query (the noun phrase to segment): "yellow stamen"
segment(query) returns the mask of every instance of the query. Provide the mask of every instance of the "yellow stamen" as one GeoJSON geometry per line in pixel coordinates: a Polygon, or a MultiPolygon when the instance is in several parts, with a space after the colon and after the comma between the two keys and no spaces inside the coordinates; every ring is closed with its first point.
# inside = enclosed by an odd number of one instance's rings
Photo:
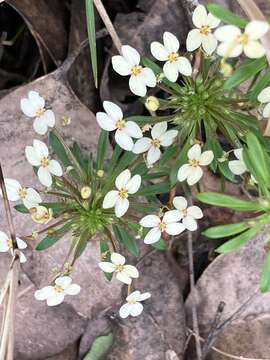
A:
{"type": "Polygon", "coordinates": [[[194,159],[190,159],[192,160],[189,160],[189,164],[193,167],[195,167],[199,166],[199,160],[194,159]]]}
{"type": "Polygon", "coordinates": [[[172,52],[170,53],[169,53],[168,57],[168,61],[171,63],[176,61],[178,58],[178,53],[172,52]]]}
{"type": "Polygon", "coordinates": [[[140,74],[142,70],[142,66],[138,65],[134,65],[131,69],[131,71],[132,75],[136,76],[140,74]]]}
{"type": "Polygon", "coordinates": [[[116,123],[116,128],[120,130],[122,130],[125,126],[125,120],[121,119],[119,119],[116,123]]]}
{"type": "Polygon", "coordinates": [[[64,290],[61,286],[57,285],[56,286],[55,284],[54,289],[57,293],[62,293],[64,290]]]}
{"type": "Polygon", "coordinates": [[[153,139],[151,142],[151,144],[155,147],[159,148],[161,144],[159,139],[153,139]]]}
{"type": "Polygon", "coordinates": [[[27,193],[26,188],[21,188],[18,193],[20,198],[23,199],[25,199],[27,195],[27,193]]]}
{"type": "Polygon", "coordinates": [[[159,224],[159,229],[161,232],[165,231],[166,227],[166,224],[162,222],[159,224]]]}
{"type": "Polygon", "coordinates": [[[207,25],[205,25],[200,28],[200,33],[203,35],[209,35],[207,34],[211,33],[211,28],[207,25]]]}
{"type": "Polygon", "coordinates": [[[40,161],[40,165],[45,168],[46,167],[49,165],[49,158],[47,157],[43,157],[40,161]]]}
{"type": "Polygon", "coordinates": [[[7,244],[10,250],[11,249],[13,248],[13,243],[11,239],[9,239],[7,240],[7,244]]]}
{"type": "Polygon", "coordinates": [[[237,40],[239,44],[246,45],[248,44],[249,38],[247,34],[242,34],[238,36],[237,40]]]}
{"type": "Polygon", "coordinates": [[[40,109],[36,112],[36,116],[38,117],[42,117],[44,115],[45,111],[45,109],[40,109]]]}
{"type": "Polygon", "coordinates": [[[123,188],[118,192],[118,196],[122,199],[124,199],[128,197],[128,190],[123,188]]]}
{"type": "Polygon", "coordinates": [[[124,265],[118,264],[117,266],[116,264],[115,271],[116,272],[122,272],[124,269],[124,265]]]}

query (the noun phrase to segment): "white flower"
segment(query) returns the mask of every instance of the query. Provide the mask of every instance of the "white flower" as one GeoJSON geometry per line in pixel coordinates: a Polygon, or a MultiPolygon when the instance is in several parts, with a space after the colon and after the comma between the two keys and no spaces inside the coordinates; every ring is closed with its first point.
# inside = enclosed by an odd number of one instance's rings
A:
{"type": "MultiPolygon", "coordinates": [[[[5,180],[5,184],[7,192],[8,200],[11,201],[15,201],[22,200],[22,201],[24,205],[27,209],[33,208],[39,205],[42,201],[42,200],[39,194],[35,189],[22,187],[20,183],[16,180],[7,178],[5,180]]],[[[0,189],[0,194],[2,195],[1,191],[0,189]]]]}
{"type": "Polygon", "coordinates": [[[152,244],[159,241],[163,233],[165,232],[170,235],[177,235],[185,230],[185,226],[179,222],[181,219],[180,212],[176,210],[170,210],[165,213],[162,219],[156,215],[148,215],[144,217],[140,220],[140,226],[148,228],[152,228],[147,234],[144,240],[144,244],[152,244]]]}
{"type": "Polygon", "coordinates": [[[188,156],[188,163],[181,166],[178,172],[178,181],[182,182],[187,179],[187,183],[191,186],[198,182],[201,178],[203,174],[203,170],[202,170],[201,166],[206,166],[210,164],[214,158],[214,154],[211,150],[201,153],[201,146],[198,144],[194,144],[189,150],[187,154],[188,156]]]}
{"type": "Polygon", "coordinates": [[[233,151],[235,156],[237,159],[238,160],[233,160],[228,162],[229,169],[230,169],[233,174],[237,175],[241,175],[247,171],[247,168],[244,162],[243,157],[243,148],[238,148],[233,151]]]}
{"type": "Polygon", "coordinates": [[[152,128],[151,133],[152,138],[144,137],[138,140],[135,144],[132,151],[136,154],[139,154],[148,151],[147,156],[147,161],[150,166],[160,159],[161,153],[160,146],[166,147],[170,146],[173,142],[175,137],[177,136],[178,132],[177,130],[171,130],[167,131],[167,122],[162,122],[157,124],[152,128]]]}
{"type": "Polygon", "coordinates": [[[262,90],[258,96],[258,101],[262,103],[262,104],[266,104],[263,110],[263,117],[268,118],[270,117],[270,86],[262,90]]]}
{"type": "Polygon", "coordinates": [[[250,58],[259,58],[265,55],[265,49],[258,40],[268,32],[269,28],[269,24],[266,22],[255,20],[248,23],[245,28],[244,33],[237,27],[233,25],[226,25],[219,28],[215,31],[215,35],[217,39],[222,43],[217,47],[217,52],[220,56],[227,57],[238,57],[243,51],[245,55],[250,58]]]}
{"type": "Polygon", "coordinates": [[[40,96],[38,92],[34,91],[30,91],[27,98],[21,99],[21,109],[23,113],[27,116],[35,119],[33,125],[34,129],[38,134],[43,135],[48,131],[48,127],[54,127],[55,123],[55,118],[54,114],[52,110],[46,110],[45,106],[45,102],[44,98],[40,96]]]}
{"type": "Polygon", "coordinates": [[[193,13],[192,19],[193,23],[197,29],[191,30],[188,34],[186,42],[186,46],[188,51],[193,51],[201,46],[205,52],[209,55],[213,53],[217,46],[217,40],[212,33],[212,29],[216,28],[220,24],[220,20],[214,16],[210,13],[208,13],[203,5],[198,5],[193,13]]]}
{"type": "Polygon", "coordinates": [[[127,76],[130,75],[129,84],[130,89],[134,94],[142,97],[146,95],[147,89],[146,87],[156,87],[156,78],[154,73],[151,69],[146,67],[144,69],[140,64],[140,55],[137,50],[132,47],[128,45],[124,45],[121,49],[122,57],[121,55],[113,56],[112,59],[112,65],[114,70],[119,74],[123,76],[127,76]]]}
{"type": "Polygon", "coordinates": [[[197,206],[188,206],[187,200],[184,197],[180,196],[179,197],[175,197],[173,200],[173,204],[177,210],[179,210],[183,225],[184,225],[186,229],[190,231],[194,231],[197,230],[197,223],[196,219],[201,219],[203,216],[202,210],[197,206]]]}
{"type": "Polygon", "coordinates": [[[140,128],[135,122],[131,121],[125,121],[123,118],[123,114],[121,108],[117,105],[113,103],[108,101],[104,101],[103,106],[106,112],[99,112],[96,114],[97,122],[101,128],[107,131],[112,131],[116,130],[115,139],[118,145],[125,150],[130,151],[132,150],[134,144],[132,138],[140,138],[143,136],[140,128]]]}
{"type": "Polygon", "coordinates": [[[71,277],[67,276],[61,276],[63,277],[58,277],[55,281],[55,285],[53,286],[46,286],[41,289],[36,291],[34,295],[36,299],[42,301],[46,300],[48,306],[54,306],[58,305],[64,301],[65,294],[66,295],[77,295],[80,291],[81,290],[80,286],[76,284],[72,284],[72,280],[71,277]]]}
{"type": "Polygon", "coordinates": [[[143,301],[150,298],[151,294],[147,292],[145,293],[141,293],[141,292],[137,290],[128,295],[126,299],[126,304],[122,305],[119,311],[119,314],[121,318],[127,318],[130,314],[133,318],[141,314],[143,310],[143,305],[140,303],[143,301]]]}
{"type": "MultiPolygon", "coordinates": [[[[0,252],[9,252],[9,250],[12,256],[14,253],[12,240],[7,236],[8,235],[1,231],[0,232],[0,252]]],[[[17,237],[16,238],[16,239],[19,251],[24,249],[27,248],[27,244],[21,239],[17,237]]],[[[19,253],[20,261],[21,263],[25,263],[27,260],[24,254],[20,251],[19,253]]]]}
{"type": "Polygon", "coordinates": [[[178,53],[180,45],[178,40],[175,35],[169,32],[164,32],[163,37],[163,41],[164,45],[158,42],[151,43],[151,53],[157,60],[162,61],[166,61],[163,67],[163,71],[168,80],[174,82],[177,80],[179,73],[187,76],[191,76],[192,72],[192,68],[189,60],[183,56],[179,56],[179,53],[178,53]]]}
{"type": "Polygon", "coordinates": [[[135,194],[139,190],[141,183],[141,175],[134,175],[131,179],[131,172],[127,169],[120,173],[117,177],[115,181],[115,185],[118,190],[112,190],[108,192],[104,198],[103,203],[103,208],[106,209],[110,208],[115,207],[115,215],[118,217],[122,217],[127,211],[129,207],[129,202],[128,198],[129,194],[135,194]]]}
{"type": "Polygon", "coordinates": [[[33,140],[33,146],[26,146],[25,151],[26,157],[29,163],[33,166],[39,167],[38,172],[38,177],[40,181],[44,186],[49,187],[52,185],[52,175],[58,176],[62,176],[63,172],[61,166],[58,161],[50,159],[48,149],[45,143],[38,140],[33,140]]]}
{"type": "Polygon", "coordinates": [[[126,284],[130,285],[132,281],[132,278],[139,278],[139,273],[135,266],[129,265],[125,265],[126,260],[125,257],[120,254],[116,253],[112,253],[111,256],[111,262],[101,262],[100,261],[99,266],[104,272],[111,273],[116,273],[116,278],[120,281],[126,284]]]}

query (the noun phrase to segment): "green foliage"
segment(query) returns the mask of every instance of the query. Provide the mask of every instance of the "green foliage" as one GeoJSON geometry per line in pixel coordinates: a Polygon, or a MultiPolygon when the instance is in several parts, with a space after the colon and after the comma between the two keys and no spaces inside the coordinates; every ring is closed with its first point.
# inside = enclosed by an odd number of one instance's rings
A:
{"type": "Polygon", "coordinates": [[[114,334],[110,333],[107,335],[105,335],[97,337],[93,342],[90,350],[84,358],[83,360],[104,360],[106,355],[107,355],[113,343],[113,335],[114,334]]]}
{"type": "Polygon", "coordinates": [[[210,238],[215,239],[219,238],[228,237],[239,233],[249,228],[249,226],[247,222],[241,222],[239,223],[229,224],[216,226],[209,228],[203,232],[203,236],[204,235],[210,238]]]}
{"type": "Polygon", "coordinates": [[[99,138],[97,152],[97,168],[98,170],[103,169],[103,164],[106,151],[107,144],[108,140],[108,132],[102,129],[99,138]]]}
{"type": "Polygon", "coordinates": [[[260,289],[262,293],[268,292],[270,289],[270,251],[268,251],[265,258],[263,269],[260,279],[260,289]]]}
{"type": "Polygon", "coordinates": [[[139,256],[139,249],[138,245],[134,236],[130,235],[130,233],[123,228],[123,227],[115,225],[113,225],[113,229],[116,239],[126,247],[131,254],[137,257],[139,256]]]}
{"type": "Polygon", "coordinates": [[[256,226],[252,228],[251,228],[248,230],[233,238],[217,248],[216,251],[216,252],[221,253],[228,253],[239,249],[240,248],[251,238],[258,232],[259,228],[260,227],[256,226]]]}
{"type": "Polygon", "coordinates": [[[47,249],[52,246],[62,238],[64,234],[66,234],[71,228],[73,221],[72,223],[72,220],[66,223],[65,224],[65,225],[60,228],[55,230],[54,229],[53,233],[51,228],[51,234],[46,236],[41,242],[37,245],[36,250],[41,251],[47,249]]]}
{"type": "Polygon", "coordinates": [[[241,28],[243,28],[247,25],[248,21],[233,13],[224,7],[218,4],[217,4],[212,3],[207,5],[208,11],[221,20],[226,24],[229,24],[237,26],[241,28]]]}
{"type": "Polygon", "coordinates": [[[89,43],[92,67],[93,74],[95,82],[95,86],[98,87],[98,76],[97,61],[96,40],[95,21],[93,0],[85,0],[86,11],[87,27],[89,43]]]}

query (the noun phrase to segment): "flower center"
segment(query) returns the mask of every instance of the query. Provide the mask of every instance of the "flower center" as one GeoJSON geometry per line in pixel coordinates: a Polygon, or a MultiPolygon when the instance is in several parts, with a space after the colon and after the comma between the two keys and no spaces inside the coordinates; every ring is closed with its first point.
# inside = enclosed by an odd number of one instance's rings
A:
{"type": "Polygon", "coordinates": [[[125,120],[121,119],[119,119],[116,123],[116,128],[120,130],[122,130],[125,126],[125,120]]]}
{"type": "Polygon", "coordinates": [[[142,66],[138,65],[134,65],[131,69],[131,71],[132,75],[136,76],[140,74],[142,71],[142,66]]]}
{"type": "Polygon", "coordinates": [[[187,209],[182,209],[181,212],[182,212],[182,216],[185,217],[187,216],[187,209]]]}
{"type": "Polygon", "coordinates": [[[168,57],[168,61],[171,63],[176,61],[178,58],[178,53],[172,52],[170,53],[169,53],[168,57]]]}
{"type": "Polygon", "coordinates": [[[124,188],[123,188],[118,192],[118,196],[122,199],[124,199],[128,197],[128,190],[124,188]]]}
{"type": "Polygon", "coordinates": [[[10,250],[11,249],[13,248],[13,243],[11,239],[9,239],[7,240],[7,244],[10,250]]]}
{"type": "Polygon", "coordinates": [[[159,148],[161,144],[159,139],[155,138],[157,139],[153,139],[151,142],[151,144],[155,147],[159,148]]]}
{"type": "Polygon", "coordinates": [[[166,227],[166,224],[162,222],[160,222],[159,226],[158,226],[160,231],[162,232],[165,231],[166,227]]]}
{"type": "Polygon", "coordinates": [[[49,158],[47,157],[43,157],[40,161],[40,165],[45,168],[46,167],[49,165],[49,158]]]}
{"type": "Polygon", "coordinates": [[[189,160],[189,162],[190,166],[195,167],[199,166],[199,161],[200,160],[193,159],[189,160]]]}
{"type": "Polygon", "coordinates": [[[116,272],[122,272],[124,269],[124,265],[118,264],[117,266],[116,264],[115,271],[116,272]]]}
{"type": "Polygon", "coordinates": [[[205,25],[200,28],[200,33],[203,35],[209,35],[207,34],[211,33],[211,30],[209,26],[207,25],[205,25]]]}
{"type": "Polygon", "coordinates": [[[133,300],[129,300],[127,301],[129,305],[130,304],[133,305],[137,303],[137,301],[133,300]]]}
{"type": "Polygon", "coordinates": [[[248,44],[249,38],[247,34],[242,34],[238,36],[237,40],[239,44],[246,45],[248,44]]]}
{"type": "Polygon", "coordinates": [[[36,113],[37,118],[38,117],[42,117],[44,115],[45,111],[44,107],[43,109],[39,109],[36,113]]]}
{"type": "Polygon", "coordinates": [[[27,191],[26,188],[21,188],[18,192],[19,196],[21,199],[25,199],[27,195],[27,191]]]}
{"type": "Polygon", "coordinates": [[[64,290],[61,286],[57,285],[55,285],[54,288],[55,292],[60,293],[62,293],[64,290]]]}

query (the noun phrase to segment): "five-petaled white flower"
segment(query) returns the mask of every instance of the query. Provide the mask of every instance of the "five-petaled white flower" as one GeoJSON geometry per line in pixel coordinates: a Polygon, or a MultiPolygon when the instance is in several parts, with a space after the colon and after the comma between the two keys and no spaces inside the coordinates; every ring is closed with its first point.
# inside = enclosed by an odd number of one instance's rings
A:
{"type": "Polygon", "coordinates": [[[42,301],[46,300],[48,306],[54,306],[58,305],[64,301],[65,295],[77,295],[80,291],[81,290],[80,286],[76,284],[72,284],[72,280],[71,277],[67,276],[61,276],[63,277],[58,277],[55,281],[55,282],[54,286],[46,286],[41,289],[36,291],[34,295],[36,299],[42,301]]]}
{"type": "Polygon", "coordinates": [[[188,51],[193,51],[197,49],[201,46],[205,52],[209,55],[213,53],[217,46],[217,40],[213,34],[212,35],[212,30],[220,24],[220,20],[214,16],[210,12],[208,15],[204,5],[198,5],[193,13],[192,20],[197,29],[191,30],[188,34],[186,42],[186,46],[188,51]]]}
{"type": "MultiPolygon", "coordinates": [[[[14,253],[12,240],[9,238],[7,234],[1,231],[0,232],[0,252],[9,252],[9,250],[12,256],[14,253]]],[[[26,248],[27,248],[27,244],[21,239],[17,237],[16,236],[16,240],[18,247],[19,250],[22,250],[26,248]]],[[[20,251],[19,253],[20,261],[21,263],[25,263],[27,260],[24,254],[20,251]]]]}
{"type": "Polygon", "coordinates": [[[115,184],[117,190],[112,190],[108,192],[104,198],[103,203],[103,208],[106,209],[110,208],[115,207],[115,215],[118,217],[122,217],[127,211],[129,207],[129,202],[128,198],[129,194],[135,194],[139,190],[141,183],[141,175],[134,175],[132,178],[130,170],[126,169],[116,177],[115,184]]]}
{"type": "Polygon", "coordinates": [[[123,76],[127,76],[130,75],[129,84],[130,90],[136,95],[141,96],[145,96],[147,91],[147,87],[156,87],[156,78],[154,72],[149,68],[145,67],[145,68],[140,65],[140,55],[137,50],[132,47],[128,45],[124,45],[121,49],[121,55],[117,55],[112,57],[112,65],[114,70],[119,74],[123,76]]]}
{"type": "Polygon", "coordinates": [[[177,80],[179,73],[187,76],[191,76],[192,72],[192,68],[190,62],[186,57],[180,56],[178,52],[180,45],[178,40],[175,35],[169,32],[164,32],[163,37],[163,41],[164,45],[160,43],[155,41],[156,42],[151,43],[151,53],[157,60],[162,61],[166,61],[163,67],[163,71],[168,80],[174,82],[177,80]]]}
{"type": "Polygon", "coordinates": [[[201,219],[203,216],[202,210],[197,206],[188,206],[187,200],[183,197],[182,196],[178,196],[173,199],[173,204],[176,209],[179,210],[183,225],[184,225],[187,230],[192,231],[194,231],[198,228],[196,219],[201,219]]]}
{"type": "Polygon", "coordinates": [[[135,144],[132,151],[136,154],[139,154],[148,151],[147,156],[147,164],[151,165],[158,161],[161,155],[160,146],[166,147],[170,146],[173,142],[175,137],[177,136],[178,132],[177,130],[171,130],[167,131],[167,122],[162,122],[157,124],[152,128],[151,133],[152,138],[144,137],[138,140],[135,144]]]}
{"type": "MultiPolygon", "coordinates": [[[[16,180],[7,178],[5,180],[5,184],[9,201],[15,201],[22,200],[24,206],[28,209],[36,207],[42,202],[42,200],[39,194],[35,189],[22,187],[20,183],[16,180]]],[[[1,191],[0,189],[0,194],[2,195],[1,191]]]]}
{"type": "Polygon", "coordinates": [[[237,175],[241,175],[247,171],[247,168],[244,162],[243,157],[243,148],[238,148],[233,151],[234,154],[237,159],[238,160],[232,160],[228,162],[229,169],[230,169],[233,174],[237,175]]]}
{"type": "Polygon", "coordinates": [[[152,228],[147,234],[144,239],[144,244],[152,244],[159,241],[163,233],[165,232],[170,235],[177,235],[185,230],[185,226],[179,222],[181,219],[180,212],[176,210],[170,210],[165,213],[162,219],[156,215],[147,215],[140,220],[140,226],[148,228],[152,228]]]}
{"type": "Polygon", "coordinates": [[[264,116],[262,117],[269,118],[270,116],[270,86],[268,86],[259,93],[258,97],[258,101],[262,103],[263,104],[267,104],[264,107],[262,115],[264,116]]]}
{"type": "Polygon", "coordinates": [[[120,107],[113,103],[108,101],[104,101],[103,106],[106,112],[98,112],[96,115],[97,121],[101,128],[107,131],[112,131],[116,130],[115,137],[116,142],[119,146],[125,150],[130,151],[132,150],[134,144],[132,138],[141,138],[143,135],[141,130],[139,126],[135,122],[131,121],[125,121],[123,118],[123,113],[120,107]]]}
{"type": "Polygon", "coordinates": [[[104,272],[109,273],[116,273],[116,278],[120,281],[126,284],[130,285],[132,281],[132,278],[137,278],[139,277],[139,273],[135,266],[129,265],[125,265],[126,260],[125,257],[120,254],[116,253],[112,253],[111,256],[111,262],[101,262],[100,261],[99,266],[104,272]]]}
{"type": "Polygon", "coordinates": [[[38,140],[33,140],[33,146],[26,146],[25,151],[26,157],[29,163],[33,166],[39,167],[37,174],[40,181],[44,186],[49,187],[52,185],[52,175],[58,176],[62,176],[63,172],[61,166],[58,161],[51,159],[50,160],[48,148],[45,143],[38,140]]]}
{"type": "Polygon", "coordinates": [[[198,144],[194,144],[189,150],[187,154],[188,156],[188,163],[181,166],[178,172],[178,181],[182,182],[187,179],[187,183],[191,186],[198,182],[201,178],[203,174],[203,170],[202,170],[201,166],[205,166],[209,165],[212,161],[214,157],[213,151],[209,150],[201,153],[201,146],[198,144]]]}
{"type": "Polygon", "coordinates": [[[46,110],[45,106],[45,102],[44,98],[40,96],[38,92],[34,91],[30,91],[27,98],[21,99],[21,109],[23,113],[27,116],[35,119],[33,125],[34,129],[38,134],[43,135],[48,131],[48,127],[54,127],[55,123],[55,118],[54,114],[52,110],[46,110]]]}
{"type": "Polygon", "coordinates": [[[250,58],[259,58],[265,55],[265,50],[261,43],[258,41],[262,36],[266,34],[269,29],[269,24],[266,22],[255,20],[248,23],[245,28],[244,33],[237,27],[233,25],[226,25],[219,28],[215,31],[215,35],[217,39],[222,43],[217,47],[217,52],[220,56],[225,57],[238,57],[243,51],[245,55],[250,58]]]}
{"type": "Polygon", "coordinates": [[[141,314],[143,310],[143,305],[140,303],[143,301],[150,298],[151,294],[147,292],[145,293],[141,293],[141,292],[137,290],[128,295],[126,299],[126,304],[122,305],[119,311],[119,314],[121,318],[127,318],[130,314],[133,318],[141,314]]]}

